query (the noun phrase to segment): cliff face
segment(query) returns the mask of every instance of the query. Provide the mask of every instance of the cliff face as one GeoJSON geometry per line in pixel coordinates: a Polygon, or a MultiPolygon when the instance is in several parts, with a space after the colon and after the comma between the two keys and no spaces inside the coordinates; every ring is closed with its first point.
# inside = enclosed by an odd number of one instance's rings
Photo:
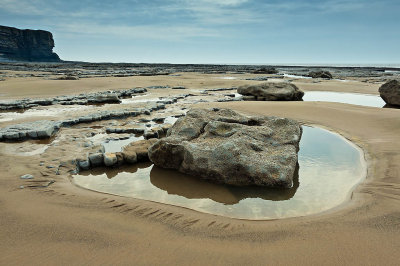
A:
{"type": "Polygon", "coordinates": [[[24,61],[53,62],[61,61],[58,55],[52,51],[54,46],[54,40],[51,32],[40,30],[22,30],[12,27],[0,26],[0,58],[11,60],[24,61]]]}

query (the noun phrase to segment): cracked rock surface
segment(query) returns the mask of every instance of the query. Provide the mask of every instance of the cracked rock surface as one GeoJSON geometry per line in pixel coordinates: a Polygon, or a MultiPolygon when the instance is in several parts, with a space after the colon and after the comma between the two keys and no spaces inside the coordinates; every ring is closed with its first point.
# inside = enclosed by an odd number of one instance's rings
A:
{"type": "Polygon", "coordinates": [[[167,137],[159,140],[149,148],[149,158],[155,165],[165,168],[170,168],[214,182],[239,186],[252,185],[272,187],[292,187],[293,177],[297,166],[299,145],[302,129],[298,122],[290,119],[274,117],[247,117],[229,109],[191,109],[186,116],[181,118],[168,130],[167,137]]]}

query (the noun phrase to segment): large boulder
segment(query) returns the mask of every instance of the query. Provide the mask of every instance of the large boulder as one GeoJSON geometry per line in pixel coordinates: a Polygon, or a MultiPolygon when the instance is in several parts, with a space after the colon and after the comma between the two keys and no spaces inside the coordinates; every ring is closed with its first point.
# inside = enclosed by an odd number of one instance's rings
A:
{"type": "Polygon", "coordinates": [[[309,77],[316,78],[331,79],[333,78],[332,74],[328,71],[324,71],[320,70],[322,71],[313,71],[309,72],[309,77]]]}
{"type": "Polygon", "coordinates": [[[239,87],[237,91],[238,93],[248,97],[243,98],[249,100],[255,100],[278,101],[301,101],[303,96],[304,96],[304,92],[300,90],[297,86],[291,83],[285,82],[267,82],[262,84],[254,85],[247,85],[239,87]]]}
{"type": "Polygon", "coordinates": [[[400,82],[397,80],[392,80],[384,84],[379,88],[379,92],[382,99],[389,105],[391,105],[400,106],[400,82]]]}
{"type": "Polygon", "coordinates": [[[286,118],[270,117],[248,117],[228,109],[191,109],[186,116],[180,118],[170,129],[166,137],[159,140],[148,149],[149,159],[156,165],[165,168],[176,169],[181,172],[202,178],[213,182],[241,186],[252,185],[274,187],[291,187],[292,185],[298,158],[297,156],[302,129],[298,122],[286,118]]]}

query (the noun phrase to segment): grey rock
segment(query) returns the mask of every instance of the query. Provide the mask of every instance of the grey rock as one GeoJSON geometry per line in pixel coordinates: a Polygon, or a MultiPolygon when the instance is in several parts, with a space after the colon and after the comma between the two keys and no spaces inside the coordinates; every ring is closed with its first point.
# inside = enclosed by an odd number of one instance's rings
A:
{"type": "Polygon", "coordinates": [[[93,153],[95,154],[90,154],[89,157],[90,164],[94,167],[103,165],[103,161],[104,161],[103,157],[103,153],[93,153]]]}
{"type": "Polygon", "coordinates": [[[382,99],[389,105],[400,106],[400,82],[397,80],[392,80],[384,84],[379,88],[379,92],[382,99]]]}
{"type": "Polygon", "coordinates": [[[85,170],[89,170],[90,168],[90,164],[89,160],[78,160],[78,165],[80,169],[85,170]]]}
{"type": "Polygon", "coordinates": [[[284,118],[272,117],[247,117],[228,109],[216,109],[212,110],[200,109],[193,109],[175,123],[168,132],[167,137],[161,139],[149,148],[148,154],[150,159],[155,165],[165,168],[170,168],[214,182],[240,186],[245,185],[252,185],[274,187],[291,187],[297,164],[297,154],[302,131],[301,127],[296,121],[284,118]]]}
{"type": "Polygon", "coordinates": [[[285,82],[278,82],[274,83],[272,82],[268,82],[256,85],[248,85],[242,86],[238,88],[237,92],[245,96],[251,96],[256,97],[257,100],[278,101],[300,101],[305,94],[295,85],[291,83],[285,82]]]}
{"type": "Polygon", "coordinates": [[[20,175],[20,179],[33,179],[34,177],[34,176],[30,174],[26,174],[21,176],[20,175]]]}
{"type": "Polygon", "coordinates": [[[56,122],[45,120],[41,120],[39,121],[22,123],[8,126],[4,128],[0,129],[0,133],[5,139],[14,140],[18,140],[26,138],[48,138],[54,135],[58,128],[59,124],[56,122]]]}

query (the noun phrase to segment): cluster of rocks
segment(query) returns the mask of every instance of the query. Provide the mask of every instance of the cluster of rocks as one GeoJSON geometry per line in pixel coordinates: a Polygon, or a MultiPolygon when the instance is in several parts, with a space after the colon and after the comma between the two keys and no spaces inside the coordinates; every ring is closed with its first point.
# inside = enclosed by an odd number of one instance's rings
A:
{"type": "Polygon", "coordinates": [[[166,135],[168,131],[172,126],[172,124],[166,123],[159,126],[154,127],[150,128],[151,129],[146,128],[143,135],[145,139],[158,138],[160,138],[166,135]]]}
{"type": "Polygon", "coordinates": [[[87,169],[103,166],[111,167],[114,166],[119,166],[123,164],[134,164],[140,162],[144,162],[149,161],[148,152],[149,147],[155,143],[158,139],[150,139],[146,140],[142,140],[134,142],[129,144],[123,148],[122,152],[108,153],[100,152],[87,154],[86,158],[79,158],[76,160],[77,166],[77,173],[81,170],[89,170],[87,169]]]}
{"type": "Polygon", "coordinates": [[[284,118],[272,117],[248,117],[228,109],[193,109],[175,123],[168,132],[167,137],[161,139],[149,148],[148,155],[150,159],[155,165],[165,168],[176,169],[181,172],[192,175],[214,182],[240,186],[245,185],[251,185],[275,187],[277,186],[292,187],[294,173],[297,166],[297,153],[299,149],[299,143],[302,133],[302,128],[296,121],[284,118]]]}
{"type": "Polygon", "coordinates": [[[172,125],[173,124],[166,123],[152,127],[149,128],[144,126],[138,125],[129,125],[114,127],[110,127],[106,128],[106,133],[111,134],[143,134],[144,139],[159,138],[165,136],[168,130],[172,125]]]}
{"type": "Polygon", "coordinates": [[[258,69],[257,69],[253,71],[253,74],[276,74],[280,72],[275,68],[273,67],[263,67],[258,69]]]}
{"type": "Polygon", "coordinates": [[[176,98],[168,98],[151,104],[146,108],[126,109],[118,110],[102,111],[74,118],[58,121],[41,120],[39,121],[22,123],[8,126],[0,129],[0,141],[16,141],[28,139],[47,138],[52,136],[62,127],[72,126],[81,123],[87,123],[104,120],[115,119],[138,116],[142,114],[149,115],[154,111],[165,109],[165,105],[176,102],[176,98]]]}
{"type": "Polygon", "coordinates": [[[400,82],[397,80],[392,80],[384,84],[379,88],[379,92],[381,97],[386,103],[386,104],[396,106],[400,106],[400,82]]]}
{"type": "Polygon", "coordinates": [[[262,84],[252,85],[245,85],[238,88],[237,92],[243,95],[243,100],[271,101],[301,101],[303,96],[304,96],[304,92],[300,90],[297,86],[291,83],[285,82],[267,82],[262,84]]]}
{"type": "Polygon", "coordinates": [[[328,71],[325,71],[321,70],[319,71],[313,71],[309,72],[308,76],[312,78],[316,78],[331,79],[333,78],[332,74],[328,71]]]}
{"type": "Polygon", "coordinates": [[[40,99],[27,99],[7,101],[0,101],[0,110],[27,109],[33,107],[54,105],[58,104],[63,105],[83,105],[90,104],[113,103],[119,103],[121,102],[120,98],[130,97],[136,94],[141,94],[147,92],[147,88],[133,88],[131,89],[121,90],[101,92],[83,94],[72,96],[60,96],[52,98],[40,99]]]}

